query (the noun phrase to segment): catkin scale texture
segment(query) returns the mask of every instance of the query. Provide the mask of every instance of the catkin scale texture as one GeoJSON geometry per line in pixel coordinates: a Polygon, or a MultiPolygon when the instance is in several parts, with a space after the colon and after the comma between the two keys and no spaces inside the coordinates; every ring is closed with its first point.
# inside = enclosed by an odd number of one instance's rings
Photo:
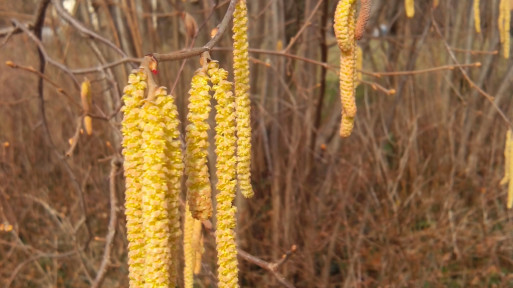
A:
{"type": "Polygon", "coordinates": [[[356,48],[355,33],[356,11],[356,5],[354,1],[349,1],[340,0],[335,13],[335,22],[334,26],[340,50],[341,50],[340,63],[339,81],[342,112],[342,117],[340,131],[340,137],[347,137],[350,135],[354,125],[354,119],[357,111],[355,99],[355,83],[357,79],[356,70],[356,48]]]}
{"type": "Polygon", "coordinates": [[[217,157],[216,168],[218,181],[216,185],[217,190],[216,201],[217,199],[216,214],[216,246],[218,254],[218,287],[239,287],[238,280],[238,273],[237,250],[235,238],[236,215],[236,209],[232,204],[235,197],[236,187],[236,164],[235,149],[237,141],[235,133],[236,131],[236,116],[234,95],[231,91],[232,83],[227,81],[227,72],[219,67],[217,62],[210,62],[208,72],[213,83],[214,97],[217,101],[216,109],[217,113],[215,118],[216,122],[215,150],[217,157]]]}
{"type": "Polygon", "coordinates": [[[354,44],[354,40],[355,36],[354,31],[354,26],[352,28],[350,24],[352,21],[354,25],[354,16],[356,8],[356,0],[339,0],[335,11],[334,20],[334,30],[338,45],[341,51],[345,52],[349,51],[354,44]]]}
{"type": "Polygon", "coordinates": [[[209,93],[210,87],[208,83],[209,78],[203,70],[199,69],[192,78],[188,108],[189,112],[187,116],[189,123],[186,128],[186,151],[185,166],[187,177],[186,183],[188,191],[187,198],[192,216],[197,219],[204,220],[208,219],[212,214],[211,192],[210,179],[207,165],[208,145],[208,134],[209,126],[207,122],[211,108],[210,103],[211,97],[209,93]]]}
{"type": "Polygon", "coordinates": [[[141,69],[132,72],[129,76],[128,84],[124,89],[123,99],[125,105],[121,108],[124,115],[122,122],[123,146],[125,183],[126,187],[125,194],[125,208],[128,244],[129,281],[131,287],[143,287],[144,283],[144,270],[145,260],[144,249],[145,245],[142,218],[142,201],[141,184],[143,159],[142,146],[142,129],[140,125],[140,109],[144,96],[144,92],[147,86],[145,81],[146,77],[141,69]]]}
{"type": "Polygon", "coordinates": [[[241,0],[237,2],[234,13],[233,36],[233,50],[234,64],[233,64],[235,88],[236,125],[237,135],[237,180],[241,194],[247,198],[251,198],[254,194],[251,182],[251,139],[250,100],[249,93],[250,89],[249,80],[250,73],[249,72],[248,39],[247,32],[248,28],[247,24],[248,20],[247,11],[246,0],[241,0]]]}
{"type": "Polygon", "coordinates": [[[181,147],[179,127],[180,123],[178,119],[178,110],[174,102],[174,98],[170,95],[166,95],[166,90],[163,86],[156,90],[156,98],[155,102],[158,106],[160,110],[161,122],[164,126],[163,133],[165,140],[165,160],[164,171],[166,172],[167,186],[167,192],[166,197],[168,205],[168,223],[170,232],[169,237],[169,246],[171,249],[171,254],[174,261],[171,261],[169,271],[171,283],[175,283],[177,278],[177,252],[178,242],[182,233],[180,227],[180,203],[181,183],[184,169],[182,148],[181,147]]]}
{"type": "Polygon", "coordinates": [[[165,125],[162,118],[161,98],[167,96],[158,96],[156,103],[147,101],[144,105],[141,114],[143,125],[142,137],[144,142],[143,145],[143,155],[144,159],[142,180],[143,206],[143,224],[145,228],[145,255],[146,257],[144,274],[145,280],[144,287],[168,287],[175,284],[176,279],[171,278],[177,274],[171,271],[172,267],[173,257],[173,248],[170,243],[173,234],[171,230],[169,210],[173,204],[169,196],[170,191],[167,181],[169,173],[166,161],[166,145],[165,125]]]}

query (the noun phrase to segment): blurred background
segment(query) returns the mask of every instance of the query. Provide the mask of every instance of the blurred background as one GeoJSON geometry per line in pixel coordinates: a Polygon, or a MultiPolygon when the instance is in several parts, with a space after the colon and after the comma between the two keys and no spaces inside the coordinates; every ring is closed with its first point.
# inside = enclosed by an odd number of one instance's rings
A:
{"type": "MultiPolygon", "coordinates": [[[[247,201],[238,195],[238,247],[254,256],[274,264],[296,244],[297,249],[278,270],[294,287],[513,287],[513,224],[506,206],[507,186],[498,185],[504,173],[504,144],[511,113],[513,62],[503,57],[498,28],[499,0],[480,1],[481,34],[475,32],[473,1],[445,1],[415,0],[415,16],[407,19],[403,0],[374,0],[367,29],[359,44],[363,51],[363,77],[356,90],[358,111],[353,135],[342,140],[338,135],[340,112],[338,81],[339,52],[332,28],[336,0],[248,1],[253,143],[252,179],[256,197],[247,201]]],[[[42,25],[42,41],[47,61],[41,87],[40,62],[32,25],[41,0],[0,1],[0,287],[90,287],[103,258],[110,215],[109,182],[112,158],[121,154],[121,97],[129,72],[139,64],[128,60],[153,52],[166,53],[204,45],[225,14],[229,0],[201,0],[193,1],[89,0],[63,1],[64,7],[75,21],[108,40],[111,46],[79,30],[50,4],[42,25]],[[83,131],[79,84],[86,78],[91,81],[93,104],[93,133],[89,136],[83,131]],[[194,38],[186,32],[188,16],[197,22],[198,32],[194,38]],[[13,23],[30,26],[24,30],[13,30],[13,23]]],[[[124,213],[124,186],[122,170],[114,176],[118,208],[110,264],[103,287],[128,287],[127,244],[124,213]]],[[[187,60],[160,62],[157,81],[175,95],[183,125],[191,78],[199,63],[199,56],[187,60]]],[[[240,258],[240,283],[242,287],[282,287],[271,273],[240,258]]],[[[206,235],[202,270],[196,281],[197,287],[216,287],[216,262],[214,236],[206,235]]],[[[231,72],[231,32],[229,28],[210,54],[231,72]]]]}

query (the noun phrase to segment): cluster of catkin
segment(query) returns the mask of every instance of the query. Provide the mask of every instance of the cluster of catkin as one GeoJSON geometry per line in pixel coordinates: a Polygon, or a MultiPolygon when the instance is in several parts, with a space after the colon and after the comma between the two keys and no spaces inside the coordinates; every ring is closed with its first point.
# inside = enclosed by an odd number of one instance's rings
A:
{"type": "Polygon", "coordinates": [[[150,91],[147,80],[149,76],[143,67],[130,73],[128,84],[124,90],[123,100],[125,104],[123,108],[124,118],[122,122],[124,165],[124,171],[126,180],[125,209],[127,224],[130,287],[174,287],[177,277],[177,242],[181,234],[180,223],[180,201],[181,181],[183,170],[183,160],[180,139],[178,113],[172,96],[167,95],[165,87],[156,88],[153,95],[147,95],[150,91]]]}
{"type": "Polygon", "coordinates": [[[334,17],[334,30],[338,45],[341,51],[340,62],[340,70],[339,74],[340,82],[340,89],[342,109],[342,116],[340,130],[340,137],[349,137],[354,127],[354,119],[357,111],[355,99],[356,65],[356,41],[355,37],[356,17],[356,0],[340,0],[337,5],[334,17]]]}
{"type": "Polygon", "coordinates": [[[505,159],[505,171],[504,176],[500,183],[502,185],[508,184],[507,208],[511,209],[513,205],[513,144],[512,133],[509,128],[506,135],[506,140],[504,153],[505,159]]]}
{"type": "Polygon", "coordinates": [[[500,41],[503,46],[503,54],[504,58],[509,59],[510,41],[510,32],[511,10],[511,0],[500,0],[499,13],[498,24],[500,35],[500,41]]]}
{"type": "Polygon", "coordinates": [[[215,130],[216,176],[216,243],[219,287],[239,287],[236,236],[236,209],[233,205],[237,187],[246,198],[254,195],[250,180],[251,142],[249,84],[249,66],[247,32],[247,9],[245,0],[239,0],[235,6],[233,31],[235,95],[233,91],[233,83],[228,80],[228,72],[220,67],[218,62],[210,59],[208,53],[202,54],[202,67],[196,71],[191,81],[185,138],[185,154],[182,158],[178,114],[172,95],[167,95],[164,87],[157,88],[150,71],[156,70],[156,59],[147,55],[141,68],[132,72],[124,92],[124,117],[122,123],[124,166],[126,180],[125,207],[127,222],[129,270],[130,287],[174,287],[177,282],[177,250],[181,229],[180,199],[182,174],[185,170],[187,193],[183,219],[184,287],[193,287],[194,275],[200,272],[203,249],[202,221],[210,219],[213,213],[211,180],[207,163],[210,127],[208,120],[211,109],[212,94],[216,102],[215,130]]]}

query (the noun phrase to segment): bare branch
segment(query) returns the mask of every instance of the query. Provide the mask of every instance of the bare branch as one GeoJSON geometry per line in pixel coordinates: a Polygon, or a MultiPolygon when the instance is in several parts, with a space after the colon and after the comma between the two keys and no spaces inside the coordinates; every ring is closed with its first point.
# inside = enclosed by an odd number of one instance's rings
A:
{"type": "Polygon", "coordinates": [[[112,42],[102,36],[87,28],[81,23],[75,19],[66,11],[62,5],[61,0],[52,0],[52,4],[53,4],[58,14],[66,21],[82,33],[103,43],[110,47],[114,50],[119,54],[126,58],[129,56],[112,42]]]}
{"type": "Polygon", "coordinates": [[[104,279],[110,260],[113,241],[116,234],[117,218],[117,208],[116,185],[116,176],[122,163],[118,157],[114,157],[111,161],[111,166],[109,186],[110,202],[110,217],[108,227],[108,229],[103,257],[100,267],[96,276],[91,286],[93,288],[100,287],[104,279]]]}

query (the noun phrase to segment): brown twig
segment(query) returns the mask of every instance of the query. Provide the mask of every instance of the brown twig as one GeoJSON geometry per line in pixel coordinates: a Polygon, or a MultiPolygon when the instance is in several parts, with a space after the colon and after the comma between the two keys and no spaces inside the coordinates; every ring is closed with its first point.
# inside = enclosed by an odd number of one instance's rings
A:
{"type": "Polygon", "coordinates": [[[77,89],[80,85],[78,81],[70,70],[65,66],[49,57],[39,37],[38,37],[32,32],[27,28],[15,19],[11,19],[11,22],[29,36],[29,37],[37,46],[42,56],[42,60],[43,62],[47,62],[60,69],[70,76],[72,79],[77,89]]]}
{"type": "Polygon", "coordinates": [[[159,61],[171,61],[180,60],[197,56],[201,55],[201,53],[212,50],[212,49],[220,39],[226,30],[232,18],[235,7],[237,0],[230,0],[229,5],[223,19],[217,28],[218,28],[216,35],[207,42],[203,47],[199,48],[195,48],[188,50],[176,52],[166,53],[165,54],[153,53],[153,56],[159,61]]]}
{"type": "Polygon", "coordinates": [[[77,118],[77,123],[74,135],[72,138],[70,138],[71,143],[69,144],[71,145],[67,152],[65,154],[66,157],[71,157],[72,154],[78,143],[80,132],[82,126],[83,116],[81,116],[77,118]]]}
{"type": "Polygon", "coordinates": [[[91,38],[93,38],[105,44],[110,47],[114,50],[119,54],[128,59],[128,55],[122,50],[118,47],[112,42],[102,36],[87,28],[66,11],[62,5],[61,0],[52,0],[52,4],[54,5],[55,9],[60,16],[67,22],[78,30],[85,35],[91,38]]]}
{"type": "Polygon", "coordinates": [[[117,208],[116,185],[116,176],[122,163],[118,157],[114,157],[111,161],[111,167],[109,184],[110,206],[110,217],[108,227],[104,252],[101,264],[96,276],[91,286],[93,288],[100,287],[103,281],[110,263],[111,253],[113,241],[116,234],[117,218],[117,208]]]}
{"type": "Polygon", "coordinates": [[[360,71],[364,74],[373,76],[379,78],[382,76],[392,76],[407,75],[411,75],[427,73],[439,71],[444,70],[452,70],[456,68],[478,67],[482,66],[480,62],[474,62],[476,63],[464,64],[446,65],[424,69],[413,70],[407,71],[401,71],[379,72],[373,72],[362,70],[360,71]]]}
{"type": "Polygon", "coordinates": [[[471,50],[462,49],[456,48],[451,48],[453,47],[449,48],[455,52],[468,53],[469,53],[473,55],[483,54],[488,55],[494,55],[498,54],[498,50],[489,51],[471,50]]]}
{"type": "Polygon", "coordinates": [[[283,255],[281,259],[276,262],[271,263],[263,260],[242,250],[238,249],[239,256],[245,260],[262,268],[270,272],[284,287],[291,288],[295,288],[295,286],[286,279],[282,274],[277,271],[279,267],[285,263],[297,249],[297,245],[292,245],[290,250],[283,255]]]}
{"type": "Polygon", "coordinates": [[[394,95],[396,92],[396,90],[392,88],[393,89],[388,89],[384,87],[377,83],[363,80],[359,80],[360,82],[369,86],[374,90],[378,90],[383,92],[388,95],[394,95]]]}
{"type": "Polygon", "coordinates": [[[34,68],[30,66],[27,66],[19,65],[11,61],[6,61],[6,63],[5,64],[11,68],[16,69],[20,69],[28,72],[33,73],[47,81],[48,83],[54,87],[55,87],[57,92],[64,95],[71,102],[79,107],[80,107],[80,104],[75,101],[74,100],[65,90],[47,76],[38,71],[34,68]]]}
{"type": "Polygon", "coordinates": [[[494,100],[494,96],[490,95],[477,85],[472,80],[464,69],[462,68],[453,52],[452,52],[451,48],[447,42],[444,38],[436,21],[435,20],[433,15],[431,15],[432,20],[435,30],[440,37],[449,55],[454,62],[458,64],[458,68],[462,74],[464,78],[468,83],[470,87],[476,89],[481,95],[485,97],[485,99],[489,101],[492,106],[506,123],[507,123],[509,127],[512,127],[512,123],[504,113],[497,105],[494,100]]]}
{"type": "Polygon", "coordinates": [[[322,0],[320,2],[319,0],[317,4],[312,10],[312,11],[309,16],[305,21],[305,22],[296,34],[296,35],[293,36],[290,41],[286,48],[281,52],[286,53],[287,53],[292,46],[303,32],[306,28],[312,24],[311,21],[311,20],[316,13],[320,6],[324,1],[322,0]]]}

